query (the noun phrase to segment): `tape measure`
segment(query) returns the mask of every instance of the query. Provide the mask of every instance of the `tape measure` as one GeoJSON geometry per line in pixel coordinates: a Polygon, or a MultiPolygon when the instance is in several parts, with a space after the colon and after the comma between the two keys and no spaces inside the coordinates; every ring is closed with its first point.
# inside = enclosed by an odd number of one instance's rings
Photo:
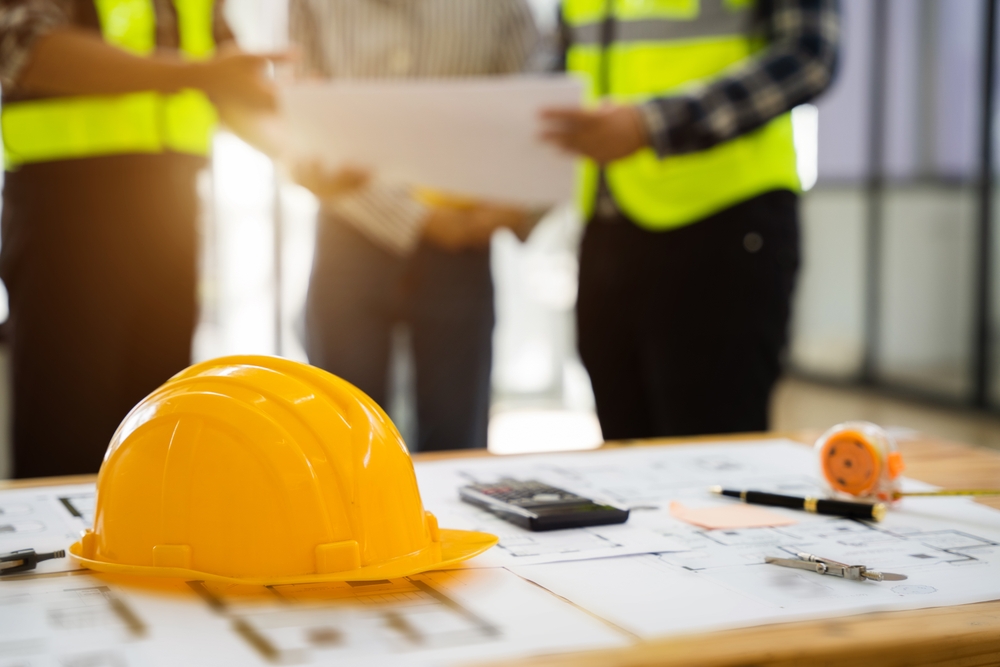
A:
{"type": "Polygon", "coordinates": [[[904,468],[903,459],[893,439],[880,427],[868,422],[846,422],[833,427],[821,436],[816,444],[821,471],[827,483],[836,492],[853,497],[876,498],[882,501],[893,501],[899,489],[899,478],[904,468]]]}

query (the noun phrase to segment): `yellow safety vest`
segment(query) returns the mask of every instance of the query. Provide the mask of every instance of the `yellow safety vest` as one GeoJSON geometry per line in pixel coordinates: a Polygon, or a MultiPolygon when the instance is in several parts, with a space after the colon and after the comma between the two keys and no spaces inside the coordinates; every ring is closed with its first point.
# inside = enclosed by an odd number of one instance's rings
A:
{"type": "MultiPolygon", "coordinates": [[[[5,104],[0,115],[3,135],[5,168],[11,170],[28,163],[119,154],[177,152],[204,156],[209,153],[211,138],[218,121],[217,112],[205,94],[198,90],[186,89],[171,95],[148,91],[127,94],[62,97],[5,104]]],[[[151,54],[157,45],[154,0],[94,0],[105,42],[143,56],[151,54]]],[[[173,0],[177,14],[181,53],[188,59],[210,58],[216,49],[213,33],[214,0],[173,0]]]]}
{"type": "MultiPolygon", "coordinates": [[[[604,96],[620,102],[642,102],[653,97],[677,94],[714,80],[745,61],[761,46],[748,34],[754,0],[564,0],[563,16],[572,38],[567,57],[567,70],[585,75],[591,103],[604,96]],[[602,28],[609,11],[613,16],[613,32],[606,50],[602,45],[602,28]]],[[[759,194],[776,189],[799,190],[790,114],[784,114],[755,131],[703,151],[661,159],[649,148],[607,165],[605,179],[618,207],[640,226],[652,230],[666,230],[684,226],[759,194]]],[[[592,215],[597,192],[598,168],[593,162],[583,161],[580,168],[579,204],[586,218],[592,215]]]]}

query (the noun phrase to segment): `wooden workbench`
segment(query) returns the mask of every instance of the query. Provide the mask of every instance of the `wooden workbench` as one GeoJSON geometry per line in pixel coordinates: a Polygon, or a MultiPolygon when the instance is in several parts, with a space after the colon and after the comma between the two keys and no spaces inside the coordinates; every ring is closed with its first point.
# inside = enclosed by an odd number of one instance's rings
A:
{"type": "MultiPolygon", "coordinates": [[[[933,609],[868,614],[818,621],[782,624],[643,642],[628,648],[551,656],[498,664],[525,667],[734,667],[739,666],[798,667],[815,664],[830,667],[907,667],[915,665],[965,667],[1000,665],[1000,601],[933,609]]],[[[907,463],[906,476],[949,488],[1000,488],[1000,452],[932,439],[922,438],[898,443],[907,463]]],[[[610,447],[674,444],[687,444],[699,440],[713,441],[784,437],[810,444],[819,433],[799,433],[645,441],[638,443],[614,443],[610,447]]],[[[93,475],[39,480],[0,481],[0,489],[48,485],[93,482],[93,475]]],[[[481,452],[415,454],[415,460],[487,455],[481,452]]],[[[1000,509],[1000,498],[985,498],[978,501],[1000,509]]]]}

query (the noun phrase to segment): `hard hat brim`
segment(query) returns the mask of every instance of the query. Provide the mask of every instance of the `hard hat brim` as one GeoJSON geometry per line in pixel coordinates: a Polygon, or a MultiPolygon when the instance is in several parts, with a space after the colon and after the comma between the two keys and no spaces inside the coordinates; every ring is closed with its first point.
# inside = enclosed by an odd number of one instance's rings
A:
{"type": "Polygon", "coordinates": [[[237,584],[262,585],[281,585],[311,583],[397,579],[432,570],[444,569],[481,554],[497,544],[499,538],[490,534],[472,531],[440,529],[440,556],[428,554],[422,558],[403,557],[384,563],[342,572],[270,577],[230,577],[191,569],[123,564],[88,558],[83,555],[83,544],[80,540],[69,547],[70,556],[83,567],[103,573],[213,581],[237,584]]]}

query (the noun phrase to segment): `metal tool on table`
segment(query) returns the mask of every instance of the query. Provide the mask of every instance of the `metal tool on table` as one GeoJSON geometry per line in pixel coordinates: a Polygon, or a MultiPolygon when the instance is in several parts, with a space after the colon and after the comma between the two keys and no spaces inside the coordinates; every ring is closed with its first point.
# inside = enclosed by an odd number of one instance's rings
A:
{"type": "Polygon", "coordinates": [[[65,550],[59,550],[48,553],[38,553],[33,549],[25,549],[6,553],[0,554],[0,576],[24,572],[34,570],[39,562],[54,559],[65,558],[65,550]]]}
{"type": "Polygon", "coordinates": [[[849,565],[807,553],[799,552],[796,559],[769,557],[765,558],[766,563],[786,567],[811,571],[821,574],[844,578],[849,580],[860,581],[868,580],[875,581],[899,581],[907,579],[907,575],[870,570],[865,565],[849,565]]]}

